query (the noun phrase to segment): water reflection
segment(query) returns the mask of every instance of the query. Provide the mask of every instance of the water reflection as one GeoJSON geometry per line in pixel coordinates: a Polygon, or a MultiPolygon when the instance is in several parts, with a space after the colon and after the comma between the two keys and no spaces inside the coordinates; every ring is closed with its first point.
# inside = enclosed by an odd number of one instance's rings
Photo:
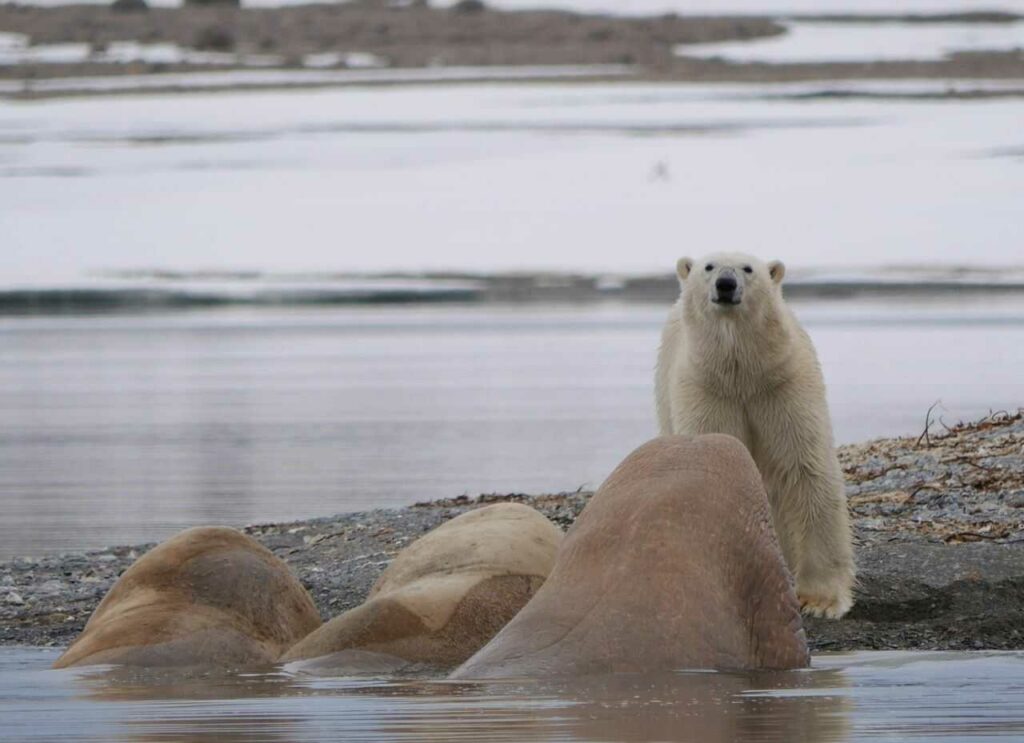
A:
{"type": "Polygon", "coordinates": [[[869,652],[815,656],[811,671],[746,674],[702,673],[594,678],[567,684],[553,681],[470,684],[426,678],[400,680],[331,678],[270,672],[221,674],[91,668],[68,671],[48,671],[59,650],[0,647],[0,718],[4,740],[53,741],[175,740],[180,741],[458,741],[652,741],[782,743],[891,740],[966,743],[1024,740],[1024,652],[869,652]]]}
{"type": "Polygon", "coordinates": [[[88,702],[90,706],[115,710],[109,737],[113,740],[180,741],[293,741],[310,739],[309,722],[317,711],[287,702],[289,698],[301,699],[304,695],[294,678],[283,673],[199,671],[176,669],[115,668],[86,669],[74,675],[75,698],[88,702]]]}
{"type": "Polygon", "coordinates": [[[346,740],[429,741],[480,740],[551,741],[786,741],[794,743],[843,740],[849,730],[847,718],[852,706],[840,690],[848,685],[841,671],[830,669],[807,672],[737,674],[704,672],[655,675],[619,675],[564,682],[489,682],[485,684],[450,683],[432,678],[400,681],[322,678],[279,673],[235,674],[106,669],[79,674],[75,681],[77,695],[92,702],[130,703],[144,714],[124,714],[116,737],[143,737],[148,740],[317,740],[329,729],[344,730],[346,740]]]}
{"type": "MultiPolygon", "coordinates": [[[[568,307],[461,307],[230,310],[131,317],[0,319],[0,495],[5,511],[0,526],[0,558],[156,541],[195,524],[286,520],[485,492],[549,492],[598,485],[627,452],[655,434],[651,366],[665,312],[664,306],[591,305],[568,307]]],[[[828,380],[833,423],[841,443],[896,433],[919,433],[925,410],[940,399],[946,423],[1020,405],[1024,392],[1020,372],[1024,306],[1018,299],[879,304],[868,301],[799,303],[797,310],[814,339],[828,380]]]]}
{"type": "MultiPolygon", "coordinates": [[[[524,740],[623,741],[786,741],[796,743],[842,740],[849,728],[846,717],[852,706],[841,693],[820,694],[821,690],[840,689],[847,685],[839,671],[752,673],[712,673],[702,672],[655,675],[614,675],[558,684],[526,684],[510,689],[492,685],[466,692],[560,702],[528,712],[533,725],[520,728],[524,740]],[[781,692],[768,696],[746,694],[751,690],[781,692]]],[[[444,731],[430,740],[444,740],[444,731]]]]}

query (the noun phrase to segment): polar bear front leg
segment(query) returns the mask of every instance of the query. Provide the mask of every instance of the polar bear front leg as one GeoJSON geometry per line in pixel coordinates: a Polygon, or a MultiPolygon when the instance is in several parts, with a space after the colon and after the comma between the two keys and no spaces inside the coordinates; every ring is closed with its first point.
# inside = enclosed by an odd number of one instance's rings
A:
{"type": "Polygon", "coordinates": [[[802,468],[785,473],[767,483],[776,520],[784,525],[779,531],[780,541],[794,544],[795,559],[792,563],[798,598],[805,613],[818,617],[839,618],[848,612],[853,602],[852,594],[855,578],[851,536],[846,502],[841,487],[829,473],[802,468]]]}
{"type": "Polygon", "coordinates": [[[755,458],[765,483],[772,509],[774,525],[786,560],[795,578],[797,595],[806,614],[838,619],[851,609],[855,574],[848,511],[839,464],[831,444],[827,420],[798,405],[788,405],[781,401],[771,401],[753,419],[762,423],[756,427],[755,458]]]}

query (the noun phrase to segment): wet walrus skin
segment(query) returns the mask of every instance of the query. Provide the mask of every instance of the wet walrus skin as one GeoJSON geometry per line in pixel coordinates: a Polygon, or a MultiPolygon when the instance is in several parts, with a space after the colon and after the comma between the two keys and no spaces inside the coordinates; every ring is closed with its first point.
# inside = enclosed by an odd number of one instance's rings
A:
{"type": "Polygon", "coordinates": [[[595,494],[561,545],[552,574],[531,601],[495,638],[451,675],[456,679],[519,678],[688,669],[791,669],[809,666],[809,657],[795,593],[771,524],[767,498],[757,469],[743,444],[728,435],[711,435],[696,437],[670,436],[652,440],[629,455],[595,494]]]}
{"type": "Polygon", "coordinates": [[[490,640],[531,599],[552,568],[563,532],[539,512],[522,504],[501,503],[470,511],[439,526],[403,550],[376,582],[365,603],[332,619],[288,651],[282,660],[295,663],[293,669],[316,673],[391,673],[418,668],[448,671],[458,666],[490,640]]]}
{"type": "Polygon", "coordinates": [[[55,668],[84,665],[113,664],[149,667],[201,666],[222,668],[273,664],[284,650],[321,625],[319,614],[307,592],[282,561],[254,540],[230,528],[202,527],[187,530],[156,546],[124,572],[94,612],[81,635],[54,664],[55,668]]]}

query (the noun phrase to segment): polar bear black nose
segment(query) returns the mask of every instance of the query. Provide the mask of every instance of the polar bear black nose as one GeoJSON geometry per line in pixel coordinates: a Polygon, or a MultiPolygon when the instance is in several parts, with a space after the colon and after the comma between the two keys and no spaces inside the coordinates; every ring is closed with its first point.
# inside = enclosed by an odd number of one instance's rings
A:
{"type": "Polygon", "coordinates": [[[720,294],[732,294],[737,288],[737,281],[734,277],[728,276],[721,276],[716,280],[715,287],[720,294]]]}

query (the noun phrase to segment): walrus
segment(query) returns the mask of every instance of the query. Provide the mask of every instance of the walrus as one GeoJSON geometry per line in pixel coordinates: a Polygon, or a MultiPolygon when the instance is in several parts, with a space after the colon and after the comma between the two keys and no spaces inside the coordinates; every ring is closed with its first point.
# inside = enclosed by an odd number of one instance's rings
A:
{"type": "Polygon", "coordinates": [[[165,541],[136,561],[116,582],[89,619],[80,637],[53,663],[55,668],[101,664],[113,664],[150,667],[239,667],[273,665],[283,651],[321,625],[320,615],[308,593],[283,562],[254,540],[234,530],[220,527],[191,528],[165,541]]]}
{"type": "Polygon", "coordinates": [[[631,453],[599,488],[562,543],[547,581],[520,613],[485,646],[450,676],[455,679],[523,678],[690,669],[752,670],[804,668],[810,662],[796,594],[773,530],[767,498],[759,472],[743,444],[729,435],[707,435],[697,437],[667,436],[650,441],[631,453]]]}
{"type": "Polygon", "coordinates": [[[481,648],[528,602],[550,573],[563,532],[539,512],[522,504],[502,503],[470,511],[439,526],[403,550],[375,583],[365,603],[332,619],[288,651],[282,659],[292,669],[320,673],[391,673],[414,670],[448,672],[481,648]]]}

